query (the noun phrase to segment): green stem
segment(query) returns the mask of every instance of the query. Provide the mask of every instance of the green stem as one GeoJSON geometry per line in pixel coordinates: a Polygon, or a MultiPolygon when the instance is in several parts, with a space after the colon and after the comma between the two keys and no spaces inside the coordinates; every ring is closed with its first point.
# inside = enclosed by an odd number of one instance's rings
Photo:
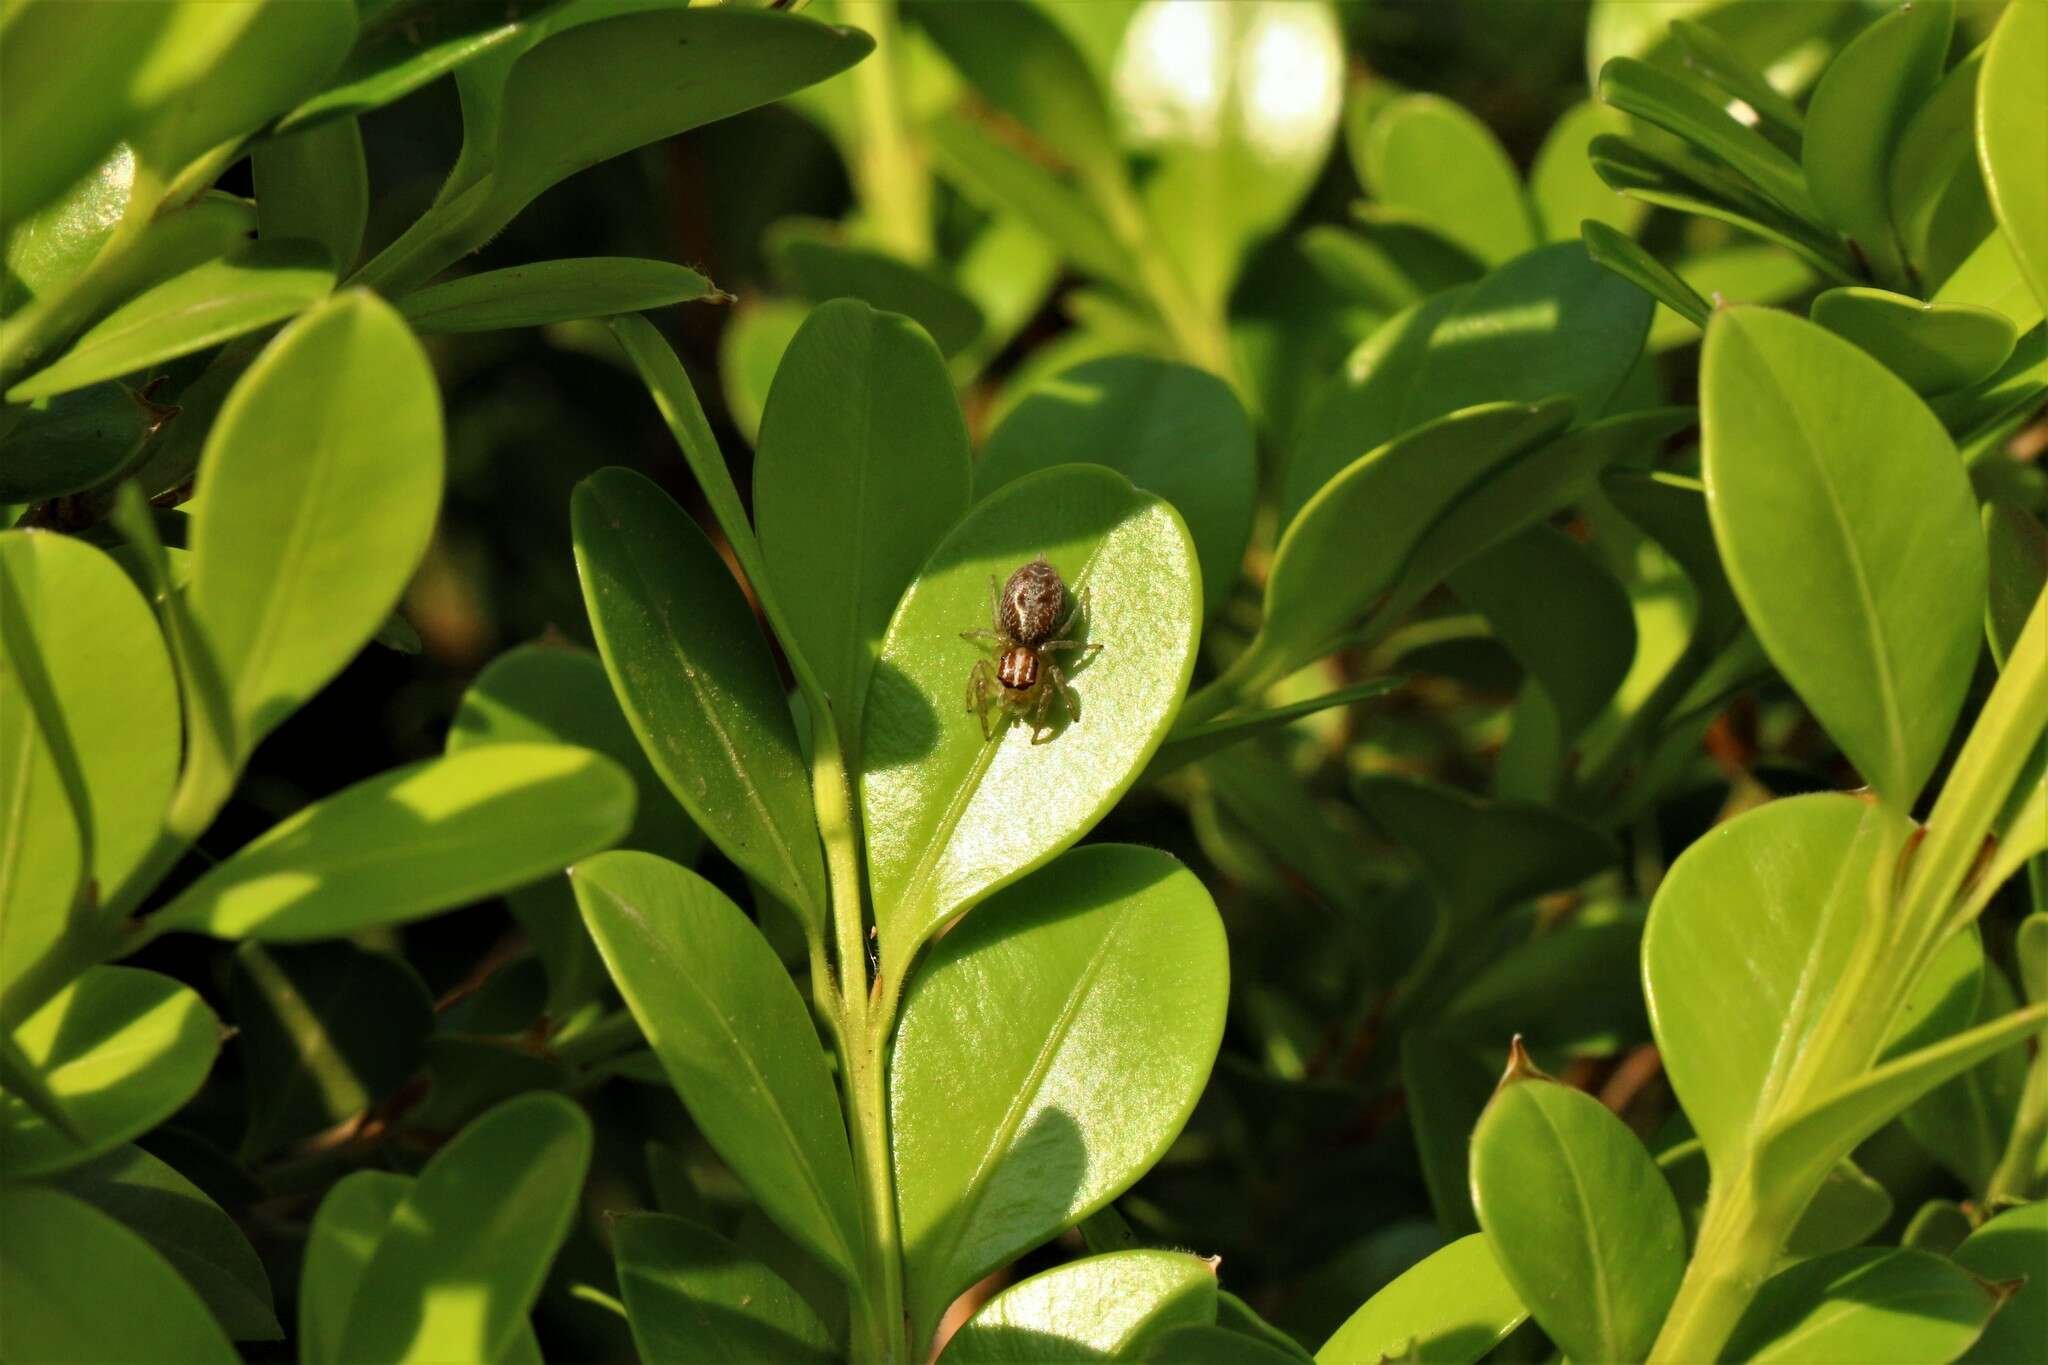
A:
{"type": "Polygon", "coordinates": [[[1720,1359],[1735,1327],[1769,1274],[1777,1256],[1786,1223],[1756,1202],[1746,1170],[1735,1181],[1713,1183],[1692,1259],[1648,1359],[1650,1365],[1691,1365],[1720,1359]]]}
{"type": "Polygon", "coordinates": [[[853,83],[862,132],[852,164],[862,207],[883,243],[894,254],[917,265],[929,262],[933,255],[930,179],[923,150],[914,136],[904,110],[901,79],[896,65],[899,34],[896,0],[848,0],[840,6],[839,19],[867,30],[875,40],[875,50],[853,69],[853,83]]]}
{"type": "Polygon", "coordinates": [[[1126,178],[1106,174],[1088,177],[1088,184],[1114,235],[1134,264],[1140,285],[1184,359],[1219,376],[1235,388],[1240,387],[1223,318],[1202,305],[1168,256],[1159,249],[1143,208],[1126,178]]]}
{"type": "Polygon", "coordinates": [[[492,182],[487,179],[466,189],[448,202],[432,208],[345,283],[372,288],[389,297],[397,297],[428,282],[458,260],[480,249],[504,226],[505,218],[495,210],[490,195],[492,182]]]}
{"type": "Polygon", "coordinates": [[[2005,1201],[2023,1202],[2031,1198],[2036,1188],[2038,1171],[2044,1147],[2048,1142],[2048,1046],[2038,1047],[2032,1059],[2006,1147],[1988,1183],[1985,1194],[1987,1204],[2005,1201]]]}

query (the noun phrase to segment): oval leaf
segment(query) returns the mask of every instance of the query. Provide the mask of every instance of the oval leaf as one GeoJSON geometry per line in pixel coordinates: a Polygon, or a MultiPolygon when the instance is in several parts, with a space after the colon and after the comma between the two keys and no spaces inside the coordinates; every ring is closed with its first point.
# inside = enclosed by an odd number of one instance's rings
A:
{"type": "Polygon", "coordinates": [[[1214,1323],[1217,1311],[1216,1275],[1211,1265],[1187,1253],[1134,1249],[1090,1257],[1046,1270],[1004,1290],[984,1304],[952,1339],[941,1358],[943,1365],[1002,1365],[1030,1360],[1041,1365],[1135,1359],[1149,1340],[1177,1326],[1214,1323]]]}
{"type": "Polygon", "coordinates": [[[1373,121],[1360,149],[1359,177],[1379,201],[1416,213],[1433,229],[1489,265],[1497,266],[1530,249],[1539,239],[1523,198],[1520,178],[1506,152],[1485,124],[1457,103],[1433,94],[1414,94],[1391,100],[1373,121]]]}
{"type": "Polygon", "coordinates": [[[1229,386],[1208,372],[1175,362],[1135,355],[1102,357],[1065,369],[1034,386],[993,432],[975,474],[976,489],[984,495],[1029,473],[1064,463],[1095,463],[1117,469],[1139,487],[1166,498],[1183,517],[1202,566],[1203,601],[1211,614],[1224,604],[1235,582],[1250,534],[1257,475],[1254,439],[1249,419],[1229,386]]]}
{"type": "Polygon", "coordinates": [[[1379,1365],[1384,1360],[1407,1359],[1439,1365],[1471,1365],[1529,1316],[1497,1261],[1484,1233],[1464,1236],[1421,1260],[1370,1297],[1316,1353],[1317,1365],[1379,1365]]]}
{"type": "Polygon", "coordinates": [[[526,1326],[528,1313],[579,1206],[593,1141],[590,1121],[577,1106],[557,1095],[529,1094],[499,1106],[472,1123],[428,1161],[396,1210],[364,1269],[337,1350],[337,1359],[421,1362],[497,1360],[526,1326]]]}
{"type": "Polygon", "coordinates": [[[768,941],[726,896],[695,874],[646,853],[616,852],[585,860],[571,870],[571,879],[586,922],[622,994],[698,1127],[777,1224],[854,1285],[861,1241],[851,1154],[824,1052],[806,1006],[768,941]]]}
{"type": "Polygon", "coordinates": [[[20,1025],[13,1038],[27,1062],[36,1068],[70,1120],[76,1138],[52,1126],[13,1093],[0,1093],[0,1171],[14,1180],[76,1166],[150,1130],[184,1105],[205,1081],[219,1047],[220,1022],[195,992],[157,973],[119,966],[98,966],[73,981],[20,1025]]]}
{"type": "Polygon", "coordinates": [[[2040,57],[2048,48],[2048,11],[2039,6],[2022,4],[2007,7],[1987,51],[1977,97],[1977,146],[1986,188],[2003,234],[2041,309],[2048,310],[2048,159],[2039,154],[2048,137],[2048,111],[2038,97],[2040,57]]]}
{"type": "Polygon", "coordinates": [[[8,402],[27,402],[145,369],[291,317],[325,296],[335,283],[334,266],[325,249],[312,242],[286,239],[260,242],[233,257],[212,261],[173,277],[127,301],[82,335],[58,361],[8,390],[8,402]]]}
{"type": "Polygon", "coordinates": [[[831,701],[843,735],[858,736],[860,712],[888,620],[913,575],[969,504],[970,460],[966,425],[943,360],[930,338],[907,317],[876,311],[858,300],[836,300],[814,309],[783,353],[761,417],[753,480],[756,529],[773,588],[802,651],[831,701]]]}
{"type": "Polygon", "coordinates": [[[237,382],[206,440],[192,509],[190,602],[228,696],[235,731],[229,763],[238,763],[269,730],[321,687],[371,638],[395,605],[432,535],[441,493],[443,448],[438,387],[421,348],[389,305],[367,293],[350,290],[307,312],[275,338],[237,382]]]}
{"type": "Polygon", "coordinates": [[[56,1190],[31,1185],[0,1189],[0,1307],[9,1358],[24,1361],[87,1360],[116,1361],[171,1360],[230,1365],[241,1359],[198,1295],[145,1240],[108,1215],[56,1190]]]}
{"type": "Polygon", "coordinates": [[[1898,379],[1862,351],[1808,322],[1760,307],[1718,311],[1708,330],[1701,375],[1704,475],[1715,534],[1734,590],[1771,659],[1872,787],[1901,809],[1913,801],[1944,747],[1977,659],[1987,560],[1966,472],[1942,426],[1898,379]]]}
{"type": "Polygon", "coordinates": [[[1548,1335],[1570,1359],[1625,1361],[1645,1358],[1678,1288],[1686,1263],[1686,1231],[1669,1184],[1635,1135],[1597,1099],[1546,1078],[1515,1075],[1512,1070],[1472,1133],[1471,1192],[1480,1223],[1503,1272],[1548,1335]]]}
{"type": "Polygon", "coordinates": [[[824,870],[808,783],[790,710],[765,640],[737,583],[701,528],[655,484],[630,470],[603,469],[578,486],[571,506],[577,563],[594,634],[619,701],[656,770],[703,831],[741,868],[819,932],[825,916],[824,870]]]}
{"type": "Polygon", "coordinates": [[[1978,1337],[2000,1303],[1999,1293],[1951,1261],[1923,1251],[1857,1248],[1817,1258],[1784,1270],[1765,1283],[1736,1327],[1723,1355],[1759,1365],[1798,1365],[1805,1362],[1880,1360],[1905,1365],[1943,1365],[1958,1358],[1978,1337]]]}
{"type": "Polygon", "coordinates": [[[2004,1282],[2026,1277],[2027,1282],[2001,1306],[1982,1336],[1960,1359],[1973,1365],[2024,1360],[2048,1333],[2048,1277],[2041,1270],[2048,1262],[2048,1199],[2003,1212],[1972,1232],[1954,1252],[1955,1262],[1983,1280],[2004,1282]]]}
{"type": "Polygon", "coordinates": [[[405,922],[527,883],[615,842],[631,824],[634,793],[630,776],[597,753],[562,745],[507,744],[485,746],[383,773],[300,811],[215,866],[146,922],[153,933],[185,931],[274,943],[338,937],[372,926],[405,922]]]}
{"type": "Polygon", "coordinates": [[[2018,334],[2012,322],[1999,312],[1965,305],[1928,303],[1879,289],[1848,287],[1822,292],[1810,307],[1812,321],[1861,347],[1920,395],[1941,394],[1973,385],[1995,373],[2011,354],[2018,334]]]}
{"type": "Polygon", "coordinates": [[[1201,604],[1193,547],[1179,518],[1167,504],[1099,466],[1066,466],[1018,480],[981,501],[940,545],[903,598],[889,627],[867,704],[862,789],[869,871],[885,975],[901,978],[917,948],[940,925],[1078,840],[1129,787],[1169,729],[1191,672],[1201,604]],[[991,657],[987,644],[960,639],[961,631],[991,627],[991,583],[1042,554],[1061,574],[1077,624],[1071,638],[1103,648],[1072,670],[1079,715],[1055,717],[1051,741],[1035,745],[1027,728],[1005,726],[990,740],[963,699],[975,661],[991,657]]]}
{"type": "Polygon", "coordinates": [[[305,1365],[338,1365],[338,1352],[362,1275],[399,1206],[404,1203],[415,1183],[412,1177],[367,1168],[344,1175],[325,1195],[311,1224],[298,1288],[299,1307],[298,1342],[305,1365]]]}
{"type": "Polygon", "coordinates": [[[825,1365],[837,1358],[825,1326],[800,1295],[772,1269],[726,1238],[685,1219],[658,1214],[635,1214],[617,1224],[614,1246],[619,1284],[634,1342],[643,1359],[686,1365],[718,1365],[722,1362],[772,1361],[795,1365],[825,1365]]]}
{"type": "Polygon", "coordinates": [[[890,1073],[891,1122],[910,1309],[921,1338],[957,1293],[991,1270],[1108,1203],[1158,1160],[1187,1119],[1215,1057],[1227,998],[1227,954],[1220,921],[1202,884],[1168,855],[1126,845],[1095,845],[1073,852],[985,904],[971,921],[943,938],[911,983],[896,1035],[890,1073]]]}
{"type": "Polygon", "coordinates": [[[622,257],[594,257],[547,261],[474,274],[409,293],[398,302],[401,313],[414,330],[422,334],[483,331],[536,326],[630,312],[642,312],[682,302],[705,299],[720,301],[727,297],[698,272],[665,261],[622,257]]]}

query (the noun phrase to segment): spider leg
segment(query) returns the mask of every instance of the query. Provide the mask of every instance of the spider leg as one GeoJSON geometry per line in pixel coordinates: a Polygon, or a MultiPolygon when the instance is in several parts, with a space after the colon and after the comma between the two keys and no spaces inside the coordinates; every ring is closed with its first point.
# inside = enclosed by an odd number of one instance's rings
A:
{"type": "Polygon", "coordinates": [[[999,633],[1002,626],[1002,615],[1000,605],[1000,598],[1001,586],[997,577],[992,574],[989,579],[990,587],[990,603],[991,621],[999,633]]]}
{"type": "Polygon", "coordinates": [[[1076,700],[1069,686],[1065,672],[1048,660],[1045,665],[1049,678],[1058,691],[1070,722],[1078,718],[1078,709],[1076,700]]]}
{"type": "Polygon", "coordinates": [[[1009,641],[1000,631],[988,629],[977,629],[960,632],[960,637],[965,640],[978,642],[984,640],[991,641],[1007,646],[1009,641]]]}
{"type": "Polygon", "coordinates": [[[1062,625],[1052,638],[1055,641],[1065,640],[1070,634],[1077,623],[1087,611],[1090,598],[1090,589],[1084,586],[1076,595],[1075,602],[1062,625]]]}
{"type": "Polygon", "coordinates": [[[967,703],[965,709],[978,714],[985,742],[993,736],[988,720],[989,685],[992,679],[992,669],[987,659],[979,659],[972,668],[967,687],[967,703]]]}
{"type": "Polygon", "coordinates": [[[1044,673],[1036,686],[1037,695],[1031,714],[1032,737],[1030,742],[1033,746],[1050,741],[1054,733],[1053,727],[1045,724],[1044,718],[1054,691],[1053,685],[1058,676],[1056,668],[1048,661],[1043,661],[1044,673]]]}

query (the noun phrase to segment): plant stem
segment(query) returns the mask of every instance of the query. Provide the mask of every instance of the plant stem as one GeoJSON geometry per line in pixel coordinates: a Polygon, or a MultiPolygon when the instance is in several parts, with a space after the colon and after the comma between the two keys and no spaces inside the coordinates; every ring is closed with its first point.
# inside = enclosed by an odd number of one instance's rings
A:
{"type": "Polygon", "coordinates": [[[2004,1151],[1988,1183],[1985,1194],[1986,1204],[2005,1200],[2026,1201],[2034,1194],[2044,1144],[2048,1144],[2048,1046],[2038,1047],[2031,1061],[2013,1125],[2004,1151]]]}
{"type": "Polygon", "coordinates": [[[1772,1268],[1789,1221],[1774,1216],[1756,1201],[1748,1170],[1731,1182],[1713,1182],[1694,1253],[1678,1292],[1648,1359],[1650,1365],[1691,1365],[1721,1359],[1730,1336],[1772,1268]]]}
{"type": "Polygon", "coordinates": [[[903,105],[901,78],[897,69],[897,45],[900,39],[896,0],[848,0],[840,6],[839,18],[866,30],[876,40],[873,52],[853,69],[852,77],[862,133],[852,163],[862,206],[882,242],[891,252],[915,264],[926,264],[932,259],[931,190],[924,152],[912,133],[903,105]]]}
{"type": "Polygon", "coordinates": [[[1202,305],[1168,256],[1159,248],[1140,202],[1126,178],[1108,174],[1085,177],[1115,236],[1134,264],[1139,283],[1184,359],[1213,373],[1240,389],[1226,327],[1218,314],[1202,305]]]}

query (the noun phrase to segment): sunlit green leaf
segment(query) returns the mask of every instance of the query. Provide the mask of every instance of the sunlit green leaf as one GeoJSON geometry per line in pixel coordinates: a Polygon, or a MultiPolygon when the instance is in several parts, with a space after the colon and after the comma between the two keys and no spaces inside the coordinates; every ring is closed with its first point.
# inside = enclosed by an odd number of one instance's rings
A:
{"type": "Polygon", "coordinates": [[[994,1365],[1030,1361],[1046,1365],[1136,1359],[1151,1340],[1179,1325],[1213,1323],[1216,1315],[1216,1275],[1210,1264],[1184,1252],[1136,1250],[1086,1258],[1042,1272],[995,1295],[956,1333],[941,1359],[948,1365],[994,1365]]]}
{"type": "Polygon", "coordinates": [[[823,1365],[835,1358],[826,1329],[803,1299],[775,1272],[717,1233],[678,1217],[636,1213],[618,1224],[614,1243],[621,1293],[636,1344],[644,1359],[706,1365],[751,1360],[823,1365]]]}
{"type": "Polygon", "coordinates": [[[2048,1199],[2003,1212],[1972,1233],[1954,1253],[1955,1263],[1984,1280],[2006,1283],[2026,1276],[2027,1282],[2000,1306],[1980,1338],[1959,1359],[1974,1365],[2025,1360],[2048,1330],[2048,1277],[2039,1272],[2048,1259],[2048,1199]]]}
{"type": "Polygon", "coordinates": [[[325,1194],[311,1222],[298,1288],[299,1310],[297,1338],[302,1359],[309,1365],[338,1365],[340,1344],[363,1272],[399,1208],[415,1186],[411,1177],[366,1168],[347,1174],[325,1194]]]}
{"type": "Polygon", "coordinates": [[[1941,394],[1973,385],[1995,373],[2011,354],[2018,335],[2011,321],[1995,311],[1963,305],[1927,303],[1879,289],[1848,287],[1826,291],[1814,300],[1809,314],[1815,323],[1861,347],[1921,395],[1941,394]]]}
{"type": "Polygon", "coordinates": [[[2048,310],[2048,162],[2036,154],[2048,133],[2048,112],[2037,98],[2039,57],[2048,46],[2048,9],[2024,4],[2007,7],[1989,47],[1978,89],[1976,120],[1979,156],[1986,188],[2004,237],[2041,307],[2048,310]]]}
{"type": "Polygon", "coordinates": [[[1316,1353],[1317,1365],[1379,1365],[1383,1360],[1404,1359],[1436,1365],[1471,1365],[1527,1318],[1527,1312],[1501,1270],[1484,1234],[1473,1232],[1425,1258],[1368,1299],[1316,1353]]]}
{"type": "Polygon", "coordinates": [[[1771,1365],[1843,1360],[1882,1359],[1905,1365],[1935,1365],[1954,1360],[1977,1339],[1999,1304],[1999,1295],[1952,1262],[1925,1252],[1870,1248],[1842,1251],[1783,1270],[1763,1286],[1726,1347],[1727,1357],[1771,1365]]]}
{"type": "Polygon", "coordinates": [[[1393,100],[1375,118],[1360,149],[1360,179],[1379,201],[1418,213],[1431,227],[1487,264],[1497,266],[1535,246],[1540,237],[1522,197],[1520,179],[1505,151],[1484,123],[1460,105],[1435,95],[1415,94],[1393,100]]]}

